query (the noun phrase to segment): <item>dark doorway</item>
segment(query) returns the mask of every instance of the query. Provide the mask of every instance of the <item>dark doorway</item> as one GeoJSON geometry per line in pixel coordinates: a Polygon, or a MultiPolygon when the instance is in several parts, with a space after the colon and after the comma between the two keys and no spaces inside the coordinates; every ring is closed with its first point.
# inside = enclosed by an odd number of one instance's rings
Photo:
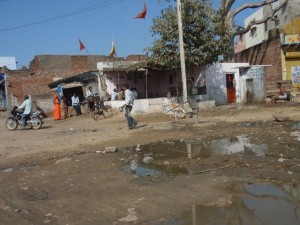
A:
{"type": "Polygon", "coordinates": [[[67,101],[67,105],[70,106],[71,106],[71,98],[75,92],[78,97],[79,97],[81,103],[84,99],[84,97],[82,88],[81,86],[79,87],[68,88],[64,89],[63,87],[63,94],[67,101]]]}
{"type": "Polygon", "coordinates": [[[235,85],[234,74],[226,74],[226,81],[227,91],[227,95],[228,103],[235,103],[236,101],[236,92],[235,85]]]}
{"type": "Polygon", "coordinates": [[[253,103],[254,101],[254,88],[253,79],[247,79],[246,82],[246,95],[247,103],[253,103]]]}

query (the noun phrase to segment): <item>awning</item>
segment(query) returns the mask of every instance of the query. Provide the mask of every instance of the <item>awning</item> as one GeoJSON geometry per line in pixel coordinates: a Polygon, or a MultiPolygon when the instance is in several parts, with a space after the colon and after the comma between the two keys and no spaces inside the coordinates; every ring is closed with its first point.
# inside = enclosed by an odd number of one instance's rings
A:
{"type": "MultiPolygon", "coordinates": [[[[65,89],[77,87],[81,87],[84,85],[82,83],[74,82],[73,83],[61,84],[62,88],[65,89]]],[[[53,88],[52,87],[51,91],[57,91],[57,87],[53,88]]]]}
{"type": "MultiPolygon", "coordinates": [[[[64,85],[68,84],[72,85],[71,86],[75,84],[78,85],[80,82],[80,86],[88,84],[90,82],[91,82],[96,79],[99,73],[98,69],[97,71],[91,71],[76,75],[76,76],[69,77],[55,81],[49,84],[48,85],[50,89],[56,88],[58,84],[64,85]],[[73,84],[70,84],[71,82],[73,84]]],[[[73,87],[75,87],[74,85],[73,87]]],[[[69,86],[68,88],[70,88],[69,86]]]]}

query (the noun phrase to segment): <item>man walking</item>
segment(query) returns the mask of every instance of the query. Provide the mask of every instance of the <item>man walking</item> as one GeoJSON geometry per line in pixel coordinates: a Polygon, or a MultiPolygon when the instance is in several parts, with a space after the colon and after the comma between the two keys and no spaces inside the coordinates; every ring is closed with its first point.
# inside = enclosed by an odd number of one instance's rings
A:
{"type": "Polygon", "coordinates": [[[119,108],[123,110],[125,106],[125,117],[126,117],[129,129],[133,129],[136,128],[138,122],[133,118],[131,117],[130,113],[132,109],[134,102],[134,95],[132,91],[130,91],[128,84],[127,84],[123,86],[123,87],[125,91],[125,104],[119,108]]]}
{"type": "Polygon", "coordinates": [[[23,126],[22,130],[26,128],[25,127],[27,124],[27,119],[30,113],[31,113],[32,107],[32,102],[29,98],[28,95],[25,95],[24,97],[24,101],[21,106],[18,107],[18,109],[24,109],[24,111],[22,115],[21,122],[22,120],[22,126],[23,126]]]}

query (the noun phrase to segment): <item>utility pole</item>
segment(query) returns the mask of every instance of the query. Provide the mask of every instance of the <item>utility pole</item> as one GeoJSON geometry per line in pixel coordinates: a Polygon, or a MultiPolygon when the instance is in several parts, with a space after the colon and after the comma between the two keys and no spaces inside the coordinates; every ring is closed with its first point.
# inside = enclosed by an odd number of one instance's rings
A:
{"type": "MultiPolygon", "coordinates": [[[[181,0],[176,0],[177,4],[177,10],[178,24],[179,36],[180,54],[181,72],[182,76],[182,80],[183,96],[183,102],[186,102],[187,100],[187,89],[186,76],[185,57],[184,49],[183,34],[182,22],[181,7],[181,0]]],[[[185,109],[187,108],[186,106],[185,109]]]]}

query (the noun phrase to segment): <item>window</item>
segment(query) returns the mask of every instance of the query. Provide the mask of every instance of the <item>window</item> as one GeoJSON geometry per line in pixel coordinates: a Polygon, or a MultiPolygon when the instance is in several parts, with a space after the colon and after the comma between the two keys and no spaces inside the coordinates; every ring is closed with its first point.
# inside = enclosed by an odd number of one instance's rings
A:
{"type": "Polygon", "coordinates": [[[252,27],[250,31],[250,37],[256,37],[257,35],[257,27],[252,27]]]}
{"type": "Polygon", "coordinates": [[[275,22],[275,26],[278,26],[280,21],[279,20],[278,16],[276,15],[274,16],[275,22]]]}

